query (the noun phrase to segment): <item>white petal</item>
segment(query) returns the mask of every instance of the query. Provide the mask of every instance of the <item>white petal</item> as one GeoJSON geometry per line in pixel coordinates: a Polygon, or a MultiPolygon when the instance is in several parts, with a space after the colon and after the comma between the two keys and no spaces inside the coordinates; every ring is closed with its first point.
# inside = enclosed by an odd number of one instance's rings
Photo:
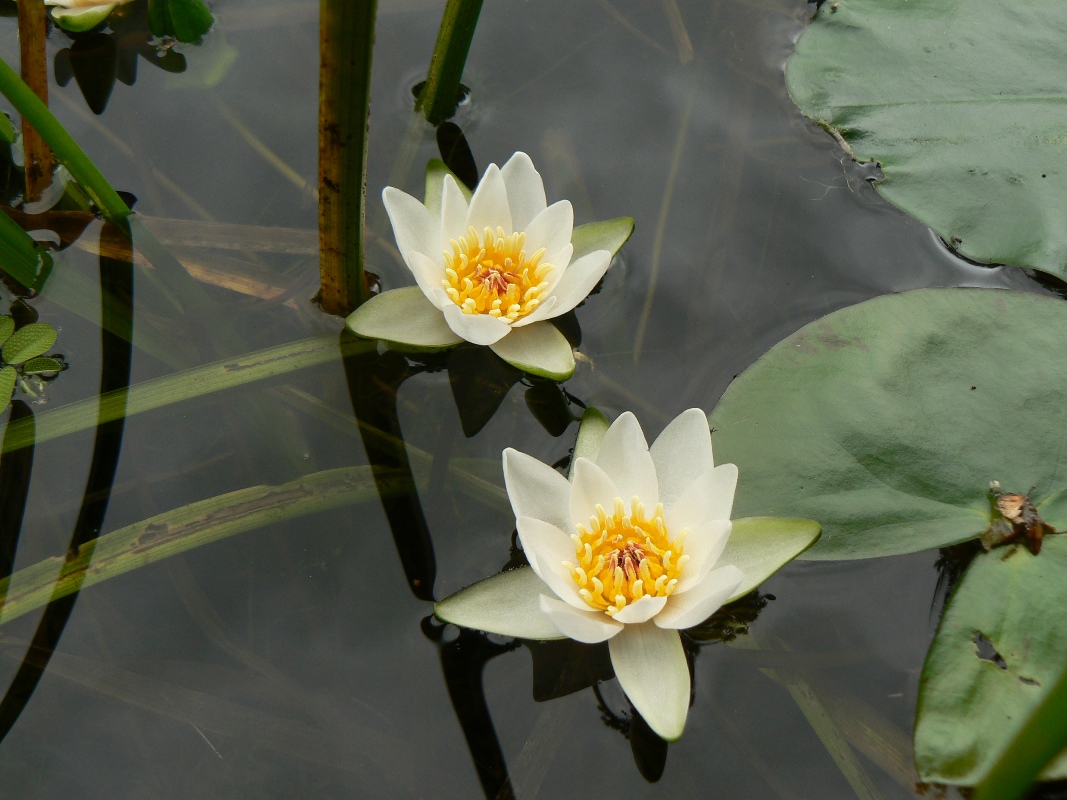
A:
{"type": "Polygon", "coordinates": [[[578,586],[564,562],[576,562],[575,547],[573,542],[557,529],[533,518],[520,518],[517,522],[519,534],[526,556],[536,573],[551,591],[557,597],[573,607],[584,611],[590,608],[580,594],[578,586]]]}
{"type": "MultiPolygon", "coordinates": [[[[549,580],[543,573],[542,566],[562,565],[566,561],[575,561],[575,544],[564,531],[549,523],[532,517],[517,517],[516,524],[519,540],[523,550],[531,566],[542,580],[549,580]]],[[[567,579],[573,582],[568,575],[567,579]]]]}
{"type": "Polygon", "coordinates": [[[569,507],[572,524],[589,527],[590,518],[596,515],[596,505],[601,505],[610,515],[614,507],[614,501],[619,495],[615,485],[604,471],[594,463],[584,458],[577,458],[574,464],[571,483],[572,487],[569,507]]]}
{"type": "MultiPolygon", "coordinates": [[[[525,229],[526,236],[524,246],[527,253],[531,255],[543,247],[546,256],[557,257],[562,250],[570,245],[570,238],[573,227],[573,211],[570,201],[562,200],[548,207],[534,218],[525,229]]],[[[567,264],[550,261],[559,268],[566,268],[567,264]]]]}
{"type": "Polygon", "coordinates": [[[609,640],[609,652],[616,676],[631,702],[656,734],[668,741],[675,741],[682,735],[688,710],[691,683],[688,665],[679,635],[676,631],[660,629],[651,622],[639,625],[629,625],[618,635],[609,640]]]}
{"type": "Polygon", "coordinates": [[[665,515],[669,531],[679,531],[709,519],[729,519],[732,507],[738,474],[736,465],[724,464],[696,478],[669,509],[665,509],[665,515]]]}
{"type": "Polygon", "coordinates": [[[552,316],[558,316],[571,310],[586,298],[606,272],[610,264],[611,256],[607,251],[595,251],[572,262],[567,268],[553,290],[553,294],[559,299],[552,316]]]}
{"type": "Polygon", "coordinates": [[[483,176],[471,200],[464,229],[473,226],[481,237],[485,227],[490,227],[495,234],[498,227],[503,228],[505,236],[512,232],[512,219],[505,187],[499,168],[495,164],[491,164],[483,176]]]}
{"type": "Polygon", "coordinates": [[[701,409],[693,408],[682,413],[668,424],[650,448],[658,477],[661,502],[668,511],[694,479],[714,468],[710,428],[707,417],[701,409]]]}
{"type": "Polygon", "coordinates": [[[527,154],[522,152],[516,152],[501,169],[501,174],[505,184],[513,225],[516,230],[524,230],[529,223],[546,208],[547,204],[545,191],[541,177],[527,154]]]}
{"type": "Polygon", "coordinates": [[[573,351],[568,341],[551,323],[543,322],[523,327],[513,326],[509,334],[495,343],[490,345],[490,349],[507,362],[525,372],[559,381],[565,380],[573,374],[575,367],[573,351]]]}
{"type": "Polygon", "coordinates": [[[435,262],[423,254],[413,251],[409,251],[406,262],[416,280],[418,286],[434,306],[441,310],[447,305],[455,305],[444,290],[443,281],[446,276],[441,262],[435,262]]]}
{"type": "Polygon", "coordinates": [[[541,520],[563,531],[572,531],[569,509],[571,486],[569,481],[553,468],[526,454],[508,447],[503,453],[503,469],[506,488],[516,518],[529,517],[541,520]]]}
{"type": "Polygon", "coordinates": [[[625,624],[638,624],[646,622],[657,614],[663,609],[669,598],[664,596],[654,597],[647,595],[627,605],[611,617],[617,622],[625,624]]]}
{"type": "Polygon", "coordinates": [[[729,540],[733,524],[728,520],[709,519],[690,528],[684,544],[684,554],[689,557],[675,592],[685,592],[702,582],[718,561],[729,540]]]}
{"type": "Polygon", "coordinates": [[[450,302],[442,308],[447,324],[455,333],[467,341],[479,345],[490,345],[500,340],[510,332],[511,328],[508,324],[499,319],[486,314],[465,314],[454,302],[450,302]]]}
{"type": "Polygon", "coordinates": [[[569,638],[586,643],[599,643],[614,637],[622,631],[624,626],[602,612],[587,610],[580,610],[552,597],[541,595],[539,602],[539,608],[543,615],[550,620],[560,633],[569,638]]]}
{"type": "Polygon", "coordinates": [[[740,584],[743,578],[741,570],[732,565],[726,565],[710,572],[703,582],[688,591],[671,595],[665,608],[652,620],[656,626],[669,629],[682,629],[691,627],[704,621],[722,606],[740,584]]]}
{"type": "Polygon", "coordinates": [[[549,296],[541,303],[529,314],[516,320],[512,325],[513,329],[516,329],[544,321],[557,315],[554,312],[555,307],[558,303],[557,297],[549,296]]]}
{"type": "Polygon", "coordinates": [[[354,311],[346,320],[347,326],[355,333],[361,336],[420,347],[448,347],[464,341],[448,327],[442,314],[425,296],[419,287],[406,287],[385,292],[370,299],[354,311]]]}
{"type": "Polygon", "coordinates": [[[658,484],[655,468],[644,435],[636,418],[632,412],[625,412],[616,419],[605,434],[595,463],[604,470],[615,485],[620,497],[628,504],[635,495],[645,506],[647,513],[651,514],[659,500],[658,484]]]}
{"type": "Polygon", "coordinates": [[[503,635],[531,639],[555,639],[564,638],[546,616],[540,611],[539,600],[546,587],[531,569],[519,568],[483,580],[439,602],[435,607],[435,614],[442,620],[465,627],[503,635]]]}
{"type": "Polygon", "coordinates": [[[441,221],[440,226],[441,236],[439,249],[442,253],[451,249],[450,241],[466,234],[466,221],[468,210],[468,203],[452,175],[448,174],[444,177],[442,189],[441,206],[441,221]]]}
{"type": "Polygon", "coordinates": [[[383,191],[382,197],[392,226],[397,245],[405,262],[411,267],[409,254],[413,252],[420,253],[431,259],[436,259],[440,254],[438,245],[440,234],[439,220],[435,219],[424,205],[415,198],[393,187],[386,187],[383,191]]]}

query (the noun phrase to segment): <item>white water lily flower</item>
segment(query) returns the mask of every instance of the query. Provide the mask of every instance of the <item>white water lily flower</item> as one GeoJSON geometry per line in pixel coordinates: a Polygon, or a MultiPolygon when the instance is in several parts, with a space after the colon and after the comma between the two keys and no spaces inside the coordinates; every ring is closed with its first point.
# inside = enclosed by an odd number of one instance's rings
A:
{"type": "Polygon", "coordinates": [[[52,12],[53,19],[63,28],[77,32],[90,30],[107,18],[116,6],[131,2],[131,0],[45,0],[45,5],[55,6],[52,12]]]}
{"type": "Polygon", "coordinates": [[[504,450],[504,477],[522,545],[531,567],[515,569],[483,580],[438,603],[434,613],[444,621],[489,632],[531,639],[571,638],[588,644],[607,641],[616,676],[633,704],[657,735],[672,742],[684,729],[690,694],[690,674],[679,631],[702,622],[724,604],[745,595],[810,545],[819,536],[820,526],[811,520],[759,517],[730,521],[738,470],[733,464],[714,466],[710,430],[702,410],[690,409],[673,420],[649,448],[634,414],[624,413],[610,426],[591,408],[582,419],[570,481],[548,465],[512,449],[504,450]]]}
{"type": "Polygon", "coordinates": [[[426,204],[393,187],[386,187],[382,195],[402,258],[416,280],[417,287],[387,291],[371,299],[349,316],[348,327],[361,336],[421,347],[449,347],[464,341],[487,346],[504,359],[526,371],[559,379],[566,379],[574,370],[573,354],[563,335],[547,321],[575,308],[605,275],[612,257],[632,232],[633,220],[625,218],[574,229],[572,204],[565,200],[548,205],[542,180],[527,154],[518,151],[501,168],[491,163],[470,199],[450,172],[439,181],[428,178],[426,204]]]}

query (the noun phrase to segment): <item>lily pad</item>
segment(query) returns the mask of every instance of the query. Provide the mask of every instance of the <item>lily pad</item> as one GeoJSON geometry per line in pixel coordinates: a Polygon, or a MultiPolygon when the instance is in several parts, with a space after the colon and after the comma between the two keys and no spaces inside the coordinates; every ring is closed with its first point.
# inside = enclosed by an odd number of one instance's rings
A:
{"type": "MultiPolygon", "coordinates": [[[[1059,676],[1067,657],[1067,637],[1063,637],[1063,619],[1067,601],[1067,536],[1054,535],[1047,538],[1039,556],[1032,556],[1024,547],[1014,545],[977,555],[951,598],[925,662],[920,684],[915,735],[916,764],[922,780],[961,785],[974,785],[984,777],[1000,753],[1059,676]]],[[[1045,768],[1043,779],[1067,778],[1067,751],[1045,768]]]]}
{"type": "Polygon", "coordinates": [[[1063,89],[1067,82],[1067,61],[1062,55],[1067,33],[1067,4],[1054,0],[841,0],[822,4],[786,66],[787,89],[803,112],[834,132],[857,161],[878,160],[886,178],[875,186],[886,199],[933,228],[944,240],[971,259],[1036,268],[1067,279],[1067,115],[1063,89]]]}
{"type": "Polygon", "coordinates": [[[716,461],[737,463],[739,476],[734,516],[783,515],[808,517],[823,523],[822,537],[800,557],[808,559],[847,559],[900,554],[943,546],[980,536],[990,523],[989,483],[997,479],[1005,491],[1028,493],[1049,525],[1067,530],[1067,361],[1060,356],[1067,333],[1067,306],[1061,300],[1020,292],[980,289],[926,289],[881,297],[834,313],[812,323],[774,347],[733,382],[711,415],[716,461]]]}
{"type": "Polygon", "coordinates": [[[56,343],[57,333],[54,327],[45,323],[31,323],[14,332],[3,345],[2,352],[3,360],[9,364],[18,364],[44,354],[56,343]]]}

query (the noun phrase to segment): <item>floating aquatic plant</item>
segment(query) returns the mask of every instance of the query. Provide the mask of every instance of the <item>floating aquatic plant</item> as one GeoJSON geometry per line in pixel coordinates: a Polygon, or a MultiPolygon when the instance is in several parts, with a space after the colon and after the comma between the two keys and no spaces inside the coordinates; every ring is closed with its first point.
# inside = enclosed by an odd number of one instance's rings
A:
{"type": "Polygon", "coordinates": [[[9,316],[0,316],[0,385],[0,410],[5,410],[10,403],[16,386],[34,398],[42,387],[43,377],[54,376],[67,367],[60,357],[47,357],[43,355],[56,343],[57,333],[54,327],[45,323],[34,322],[15,330],[15,320],[9,316]],[[37,392],[31,387],[31,383],[36,384],[37,392]]]}
{"type": "Polygon", "coordinates": [[[383,198],[402,257],[418,286],[387,291],[370,300],[349,316],[347,325],[359,335],[422,348],[447,348],[465,341],[490,347],[497,355],[525,372],[561,380],[573,374],[574,358],[567,340],[549,321],[580,304],[605,274],[613,256],[633,231],[633,219],[623,218],[574,229],[572,204],[564,199],[548,206],[542,179],[528,155],[518,152],[501,168],[491,163],[471,197],[453,176],[431,164],[425,203],[393,187],[385,187],[383,198]]]}

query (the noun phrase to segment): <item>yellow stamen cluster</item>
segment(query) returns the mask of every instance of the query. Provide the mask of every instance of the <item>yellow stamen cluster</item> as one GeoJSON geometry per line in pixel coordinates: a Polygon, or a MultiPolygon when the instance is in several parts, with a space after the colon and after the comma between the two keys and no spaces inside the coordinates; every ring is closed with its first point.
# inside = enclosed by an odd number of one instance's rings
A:
{"type": "Polygon", "coordinates": [[[472,226],[465,236],[450,240],[450,249],[444,252],[445,279],[441,282],[449,296],[466,314],[485,314],[513,321],[529,314],[543,301],[554,266],[542,261],[546,251],[542,247],[530,256],[524,249],[525,231],[504,235],[503,228],[485,228],[481,237],[472,226]]]}
{"type": "Polygon", "coordinates": [[[668,596],[674,591],[688,558],[684,553],[684,540],[688,531],[681,531],[673,541],[669,541],[661,504],[657,505],[651,517],[646,516],[644,507],[635,496],[631,503],[631,512],[627,516],[622,498],[616,498],[611,515],[599,503],[588,527],[578,524],[578,532],[571,536],[576,548],[577,564],[564,562],[579,587],[579,593],[592,608],[613,616],[628,604],[646,596],[668,596]]]}

